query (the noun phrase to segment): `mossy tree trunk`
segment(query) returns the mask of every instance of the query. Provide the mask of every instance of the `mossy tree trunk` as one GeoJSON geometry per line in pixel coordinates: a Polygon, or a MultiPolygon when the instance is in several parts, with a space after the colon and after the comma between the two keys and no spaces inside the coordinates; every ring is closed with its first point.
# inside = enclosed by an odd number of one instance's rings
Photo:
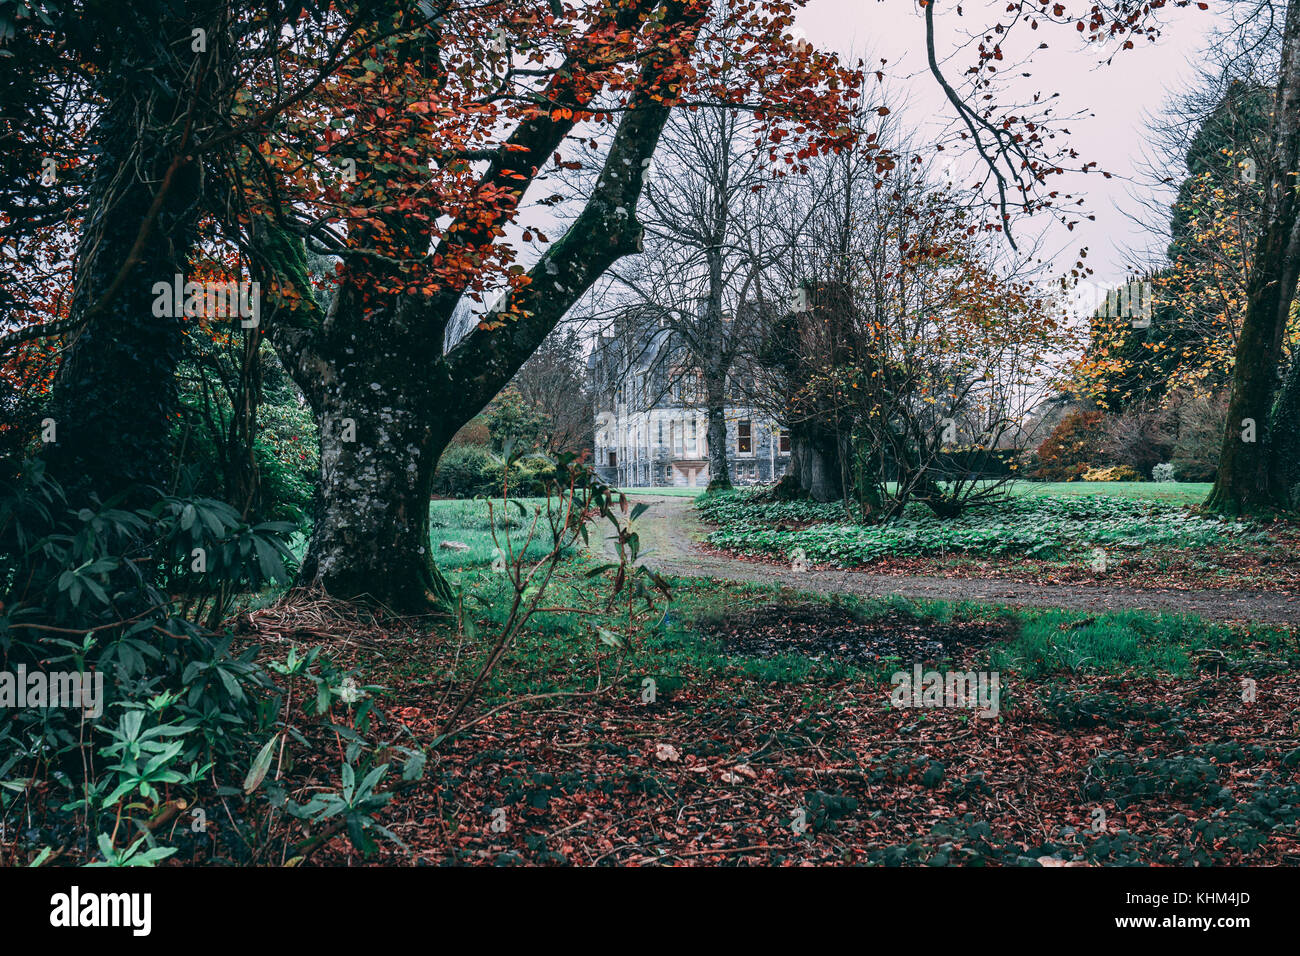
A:
{"type": "Polygon", "coordinates": [[[1300,18],[1300,0],[1290,0],[1287,7],[1279,83],[1274,105],[1272,142],[1266,169],[1262,229],[1255,246],[1247,292],[1247,309],[1236,351],[1232,391],[1215,484],[1205,506],[1223,514],[1240,514],[1288,507],[1291,501],[1278,451],[1285,446],[1274,439],[1277,428],[1297,429],[1298,423],[1272,414],[1282,355],[1283,340],[1300,272],[1300,194],[1300,18]]]}
{"type": "Polygon", "coordinates": [[[190,54],[191,29],[213,23],[213,3],[171,5],[143,1],[105,11],[114,23],[101,23],[85,54],[100,65],[94,83],[107,104],[92,133],[99,150],[87,189],[86,214],[77,246],[70,318],[76,325],[54,386],[50,409],[56,441],[45,448],[48,468],[76,501],[93,492],[103,500],[145,486],[168,486],[173,470],[171,435],[178,401],[176,371],[185,344],[182,324],[178,317],[154,315],[152,285],[186,272],[200,217],[201,169],[192,152],[193,107],[217,82],[211,70],[195,68],[203,54],[190,54]],[[129,57],[117,48],[123,35],[137,36],[144,44],[129,57]]]}

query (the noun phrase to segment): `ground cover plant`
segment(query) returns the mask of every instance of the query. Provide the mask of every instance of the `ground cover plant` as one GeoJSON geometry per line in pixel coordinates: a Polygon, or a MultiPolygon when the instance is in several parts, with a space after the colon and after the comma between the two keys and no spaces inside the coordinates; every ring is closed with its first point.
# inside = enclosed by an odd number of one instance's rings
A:
{"type": "Polygon", "coordinates": [[[916,506],[897,519],[865,524],[838,502],[778,501],[759,490],[732,491],[697,499],[696,510],[709,527],[707,545],[732,554],[788,562],[798,556],[810,564],[969,574],[1007,574],[1068,580],[1117,572],[1143,586],[1190,582],[1292,587],[1296,581],[1295,530],[1289,523],[1236,521],[1197,512],[1182,494],[1160,494],[1158,484],[1134,483],[1117,495],[1107,493],[1112,484],[1089,484],[1090,493],[1071,493],[1077,483],[1046,485],[1023,483],[1002,503],[969,509],[957,518],[941,519],[916,506]]]}

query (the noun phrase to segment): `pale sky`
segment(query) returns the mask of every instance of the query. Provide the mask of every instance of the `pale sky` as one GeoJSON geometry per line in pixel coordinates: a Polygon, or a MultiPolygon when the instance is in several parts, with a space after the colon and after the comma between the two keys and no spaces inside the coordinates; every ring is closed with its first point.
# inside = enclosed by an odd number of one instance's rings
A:
{"type": "MultiPolygon", "coordinates": [[[[1049,43],[1049,50],[1036,50],[1026,69],[1033,74],[1026,80],[1017,69],[1011,88],[1025,100],[1035,91],[1060,92],[1058,112],[1066,116],[1082,110],[1094,115],[1069,123],[1070,141],[1085,161],[1094,161],[1116,177],[1108,180],[1097,174],[1071,177],[1066,188],[1087,198],[1086,209],[1097,216],[1095,222],[1082,221],[1072,232],[1042,216],[1044,253],[1055,253],[1058,268],[1068,268],[1079,245],[1089,247],[1088,260],[1103,287],[1125,277],[1125,249],[1150,245],[1151,238],[1124,214],[1140,211],[1129,194],[1142,188],[1144,116],[1156,114],[1172,93],[1185,89],[1196,74],[1195,59],[1215,21],[1214,0],[1210,11],[1188,9],[1165,11],[1163,35],[1153,44],[1144,39],[1105,66],[1101,49],[1086,46],[1072,27],[1047,25],[1022,37],[1049,43]]],[[[893,90],[906,92],[905,125],[936,135],[956,117],[926,68],[923,17],[916,0],[810,0],[796,24],[816,47],[865,58],[870,69],[887,59],[884,69],[893,90]]],[[[965,0],[963,17],[955,16],[956,0],[939,0],[937,53],[941,61],[966,34],[994,21],[1006,7],[1006,0],[965,0]]],[[[958,52],[945,72],[954,83],[974,60],[973,52],[958,52]]],[[[1070,12],[1086,9],[1076,0],[1063,0],[1070,12]]],[[[1019,56],[1007,49],[1008,61],[1019,56]]]]}

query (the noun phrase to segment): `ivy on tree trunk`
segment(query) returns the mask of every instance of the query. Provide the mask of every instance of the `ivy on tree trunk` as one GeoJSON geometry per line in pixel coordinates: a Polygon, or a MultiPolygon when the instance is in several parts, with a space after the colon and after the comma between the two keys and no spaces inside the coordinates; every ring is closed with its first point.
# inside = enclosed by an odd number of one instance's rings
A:
{"type": "MultiPolygon", "coordinates": [[[[157,61],[150,72],[109,49],[96,83],[107,104],[92,133],[99,151],[86,195],[87,214],[78,241],[70,319],[75,329],[54,385],[50,411],[56,440],[45,448],[49,470],[76,500],[90,493],[106,499],[147,486],[165,487],[172,479],[171,435],[177,403],[176,369],[184,348],[184,333],[180,317],[154,315],[152,285],[186,272],[200,214],[201,175],[199,165],[187,151],[192,109],[206,70],[190,76],[195,62],[175,55],[174,48],[188,51],[191,30],[205,10],[153,9],[156,4],[136,4],[116,13],[136,35],[159,37],[152,50],[140,49],[136,55],[157,61]]],[[[105,26],[102,44],[118,42],[105,26]]]]}

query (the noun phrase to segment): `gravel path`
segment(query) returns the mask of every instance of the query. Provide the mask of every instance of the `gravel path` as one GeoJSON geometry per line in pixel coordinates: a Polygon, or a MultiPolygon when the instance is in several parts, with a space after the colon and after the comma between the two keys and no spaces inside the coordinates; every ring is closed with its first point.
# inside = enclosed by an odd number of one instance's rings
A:
{"type": "Polygon", "coordinates": [[[742,560],[700,552],[696,547],[709,530],[698,518],[690,498],[642,495],[629,498],[651,506],[636,522],[646,563],[660,571],[676,575],[779,584],[811,591],[851,593],[866,596],[898,595],[909,598],[978,602],[1019,607],[1031,606],[1096,611],[1124,609],[1190,613],[1213,620],[1262,622],[1300,625],[1300,599],[1266,592],[1219,589],[1193,590],[1143,589],[1108,586],[1030,583],[1004,580],[882,574],[843,570],[811,570],[799,573],[782,564],[742,560]]]}

